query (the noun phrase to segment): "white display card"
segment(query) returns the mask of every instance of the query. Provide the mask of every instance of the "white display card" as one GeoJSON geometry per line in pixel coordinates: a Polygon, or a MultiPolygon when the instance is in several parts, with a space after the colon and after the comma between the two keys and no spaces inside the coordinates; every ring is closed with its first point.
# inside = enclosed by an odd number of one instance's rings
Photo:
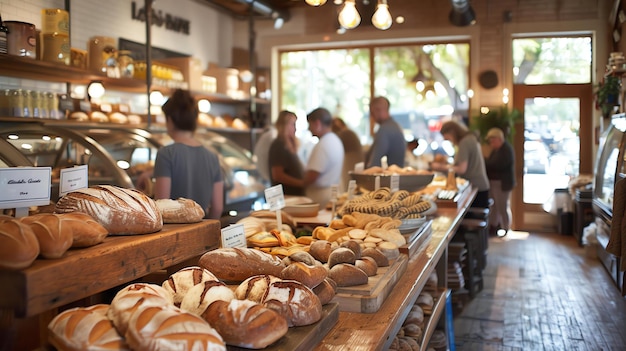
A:
{"type": "Polygon", "coordinates": [[[265,195],[266,201],[271,211],[276,211],[280,210],[285,207],[285,202],[282,184],[278,184],[278,185],[270,187],[265,189],[265,195]]]}
{"type": "Polygon", "coordinates": [[[88,165],[81,165],[73,167],[60,170],[60,175],[59,198],[68,193],[79,189],[88,187],[88,165]]]}
{"type": "Polygon", "coordinates": [[[244,229],[244,223],[234,224],[221,229],[221,247],[224,248],[242,247],[243,248],[247,247],[247,244],[244,229]]]}
{"type": "Polygon", "coordinates": [[[0,168],[0,208],[26,208],[32,206],[39,206],[48,205],[50,202],[51,167],[12,167],[10,168],[0,168]]]}

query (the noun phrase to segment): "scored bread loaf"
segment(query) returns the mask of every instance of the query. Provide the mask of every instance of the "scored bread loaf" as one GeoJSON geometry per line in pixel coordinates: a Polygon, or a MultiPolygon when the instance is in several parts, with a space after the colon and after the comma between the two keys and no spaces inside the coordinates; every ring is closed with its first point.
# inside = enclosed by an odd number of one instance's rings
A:
{"type": "Polygon", "coordinates": [[[191,287],[184,296],[179,307],[182,309],[197,315],[201,315],[206,309],[209,306],[216,301],[225,301],[227,302],[235,298],[234,292],[222,282],[216,280],[216,281],[209,280],[191,287]]]}
{"type": "Polygon", "coordinates": [[[241,283],[235,290],[235,294],[236,298],[241,300],[246,299],[256,302],[262,302],[268,288],[270,284],[277,281],[281,281],[281,279],[275,276],[269,275],[257,275],[248,278],[241,283]]]}
{"type": "Polygon", "coordinates": [[[105,351],[130,350],[124,339],[117,331],[106,315],[109,306],[105,304],[98,304],[88,307],[79,307],[66,310],[55,316],[48,325],[49,334],[48,339],[51,344],[59,351],[72,351],[95,350],[105,351]]]}
{"type": "Polygon", "coordinates": [[[300,282],[310,288],[313,288],[320,284],[328,275],[328,270],[320,264],[309,265],[302,262],[292,262],[287,267],[282,270],[280,277],[285,280],[295,280],[300,282]]]}
{"type": "Polygon", "coordinates": [[[275,311],[267,308],[260,304],[249,300],[244,300],[234,299],[230,301],[214,301],[201,316],[212,325],[223,338],[226,344],[234,346],[252,349],[259,349],[264,348],[272,344],[285,335],[288,331],[288,327],[286,319],[275,311]]]}
{"type": "Polygon", "coordinates": [[[181,269],[171,275],[167,280],[163,282],[162,287],[172,295],[173,303],[179,307],[185,295],[191,287],[209,280],[214,281],[218,280],[211,272],[201,267],[193,266],[189,266],[181,269]]]}
{"type": "Polygon", "coordinates": [[[202,255],[199,261],[199,266],[209,270],[220,280],[232,282],[241,282],[250,277],[256,275],[262,275],[267,274],[276,276],[280,276],[282,270],[285,266],[281,259],[270,254],[251,248],[220,248],[215,250],[209,251],[202,255]]]}
{"type": "Polygon", "coordinates": [[[322,306],[320,301],[316,294],[309,288],[297,281],[288,280],[274,282],[270,284],[263,300],[263,303],[266,307],[274,310],[286,318],[288,326],[303,326],[312,324],[320,320],[322,315],[322,306]]]}
{"type": "Polygon", "coordinates": [[[118,331],[121,335],[125,335],[127,330],[130,317],[136,312],[144,308],[151,306],[166,306],[173,305],[171,296],[168,291],[156,284],[140,283],[135,283],[127,286],[118,292],[112,300],[107,313],[107,317],[111,320],[118,331]]]}
{"type": "Polygon", "coordinates": [[[324,305],[328,303],[333,299],[336,294],[337,288],[337,283],[328,276],[325,280],[314,288],[313,287],[313,292],[317,295],[320,300],[320,304],[324,305]]]}
{"type": "Polygon", "coordinates": [[[138,190],[128,189],[110,185],[100,185],[76,190],[65,195],[59,199],[55,207],[55,213],[83,212],[88,214],[108,230],[110,235],[129,234],[143,234],[156,232],[162,229],[163,223],[161,214],[153,200],[138,190]]]}
{"type": "Polygon", "coordinates": [[[39,242],[29,225],[26,224],[17,219],[11,219],[0,222],[0,268],[12,270],[17,270],[29,267],[36,259],[40,252],[39,242]]]}
{"type": "Polygon", "coordinates": [[[163,218],[163,223],[193,223],[201,221],[205,215],[205,212],[199,204],[193,200],[185,198],[179,198],[175,200],[171,199],[160,199],[156,200],[156,204],[163,218]]]}
{"type": "Polygon", "coordinates": [[[58,215],[46,213],[44,214],[38,214],[22,218],[21,221],[29,226],[37,238],[40,249],[40,253],[42,257],[51,259],[60,258],[71,246],[73,242],[73,236],[72,231],[67,229],[62,223],[62,218],[58,215]]]}
{"type": "Polygon", "coordinates": [[[132,315],[128,324],[128,329],[125,336],[128,343],[134,350],[151,351],[171,350],[182,351],[211,351],[226,350],[225,344],[221,336],[203,318],[173,306],[151,306],[140,310],[132,315]]]}
{"type": "Polygon", "coordinates": [[[108,230],[88,214],[80,212],[68,213],[60,214],[62,220],[63,230],[71,230],[73,238],[72,247],[77,248],[87,247],[102,243],[108,234],[108,230]]]}

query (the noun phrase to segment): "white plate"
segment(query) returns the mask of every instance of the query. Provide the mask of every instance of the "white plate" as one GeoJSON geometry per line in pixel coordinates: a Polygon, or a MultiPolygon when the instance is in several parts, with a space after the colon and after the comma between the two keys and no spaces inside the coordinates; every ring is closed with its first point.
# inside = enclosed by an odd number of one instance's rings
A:
{"type": "Polygon", "coordinates": [[[420,218],[410,219],[406,219],[402,220],[402,223],[398,228],[401,234],[409,234],[420,228],[427,220],[426,216],[420,218]]]}

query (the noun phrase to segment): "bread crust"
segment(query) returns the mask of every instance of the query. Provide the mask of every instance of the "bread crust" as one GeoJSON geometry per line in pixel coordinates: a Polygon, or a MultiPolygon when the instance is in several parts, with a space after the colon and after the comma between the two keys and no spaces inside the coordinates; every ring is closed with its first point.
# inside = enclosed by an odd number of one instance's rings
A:
{"type": "Polygon", "coordinates": [[[17,219],[11,219],[0,222],[0,268],[12,270],[17,270],[29,267],[36,259],[40,252],[40,246],[37,238],[30,227],[26,224],[17,219]]]}
{"type": "Polygon", "coordinates": [[[199,204],[193,200],[185,198],[180,198],[176,199],[159,199],[155,201],[163,219],[163,223],[193,223],[201,221],[205,217],[205,212],[199,204]]]}
{"type": "Polygon", "coordinates": [[[279,277],[282,271],[285,267],[281,259],[270,254],[251,248],[220,248],[215,250],[209,251],[202,255],[199,261],[199,266],[209,270],[220,280],[230,282],[241,282],[252,276],[268,274],[279,277]]]}

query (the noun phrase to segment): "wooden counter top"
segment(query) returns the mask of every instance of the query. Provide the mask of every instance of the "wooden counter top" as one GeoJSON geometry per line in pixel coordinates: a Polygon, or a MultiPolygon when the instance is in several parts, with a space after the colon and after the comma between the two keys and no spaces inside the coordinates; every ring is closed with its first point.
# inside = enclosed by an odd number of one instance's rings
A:
{"type": "Polygon", "coordinates": [[[408,313],[435,267],[441,259],[447,261],[447,245],[454,235],[463,217],[476,195],[476,190],[467,189],[471,192],[459,208],[439,208],[432,224],[432,235],[426,249],[420,251],[409,260],[407,269],[379,310],[375,313],[368,314],[362,313],[340,312],[338,321],[315,350],[330,350],[334,351],[343,350],[349,351],[368,350],[380,350],[388,348],[393,338],[399,330],[408,313]]]}
{"type": "Polygon", "coordinates": [[[104,291],[201,255],[207,251],[218,247],[220,239],[220,223],[216,220],[205,220],[199,223],[187,224],[167,224],[158,233],[129,236],[108,236],[103,243],[87,248],[69,250],[61,259],[38,259],[28,268],[18,271],[0,271],[0,284],[3,288],[3,292],[0,296],[0,309],[13,309],[16,317],[25,317],[32,316],[104,291]]]}

